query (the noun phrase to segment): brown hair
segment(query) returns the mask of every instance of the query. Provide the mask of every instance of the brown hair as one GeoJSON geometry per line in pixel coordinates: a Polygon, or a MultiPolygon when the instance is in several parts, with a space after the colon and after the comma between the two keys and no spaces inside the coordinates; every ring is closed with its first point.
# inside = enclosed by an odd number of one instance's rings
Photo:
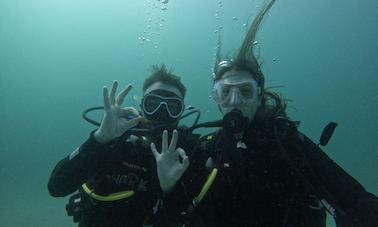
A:
{"type": "MultiPolygon", "coordinates": [[[[223,74],[228,71],[233,70],[237,70],[246,71],[252,74],[255,79],[262,90],[262,97],[261,104],[259,108],[258,112],[267,117],[271,117],[282,116],[287,117],[286,112],[287,103],[283,96],[279,94],[269,90],[269,88],[265,88],[265,81],[263,73],[261,70],[261,66],[259,62],[252,49],[255,41],[257,32],[264,18],[271,8],[276,1],[277,0],[267,0],[264,5],[257,14],[252,23],[247,33],[236,57],[232,62],[231,67],[225,68],[224,70],[220,70],[214,75],[216,80],[222,78],[223,74]]],[[[215,69],[221,61],[219,53],[219,45],[218,47],[217,59],[215,69]]],[[[220,46],[220,42],[218,39],[219,44],[220,46]]]]}
{"type": "Polygon", "coordinates": [[[169,71],[168,71],[166,67],[163,63],[160,67],[156,65],[152,66],[152,74],[146,78],[143,84],[143,92],[145,92],[148,87],[157,82],[162,82],[162,83],[171,85],[177,87],[177,89],[181,92],[183,97],[185,97],[186,91],[186,87],[182,84],[181,79],[182,78],[178,76],[173,74],[169,71]]]}

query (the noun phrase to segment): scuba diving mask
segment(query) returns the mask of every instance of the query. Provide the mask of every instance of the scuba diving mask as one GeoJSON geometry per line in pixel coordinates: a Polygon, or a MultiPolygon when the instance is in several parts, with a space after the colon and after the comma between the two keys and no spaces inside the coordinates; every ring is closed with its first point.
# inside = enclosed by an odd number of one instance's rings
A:
{"type": "Polygon", "coordinates": [[[233,75],[219,80],[214,83],[212,91],[212,95],[214,99],[218,104],[223,105],[243,104],[250,103],[254,102],[258,100],[258,96],[261,94],[261,90],[258,86],[256,80],[244,76],[238,75],[233,75]]]}
{"type": "Polygon", "coordinates": [[[176,120],[180,117],[184,110],[184,105],[182,99],[177,97],[170,97],[162,96],[154,94],[148,94],[143,97],[141,106],[143,111],[145,114],[147,119],[152,120],[156,120],[163,121],[168,123],[176,120]]]}

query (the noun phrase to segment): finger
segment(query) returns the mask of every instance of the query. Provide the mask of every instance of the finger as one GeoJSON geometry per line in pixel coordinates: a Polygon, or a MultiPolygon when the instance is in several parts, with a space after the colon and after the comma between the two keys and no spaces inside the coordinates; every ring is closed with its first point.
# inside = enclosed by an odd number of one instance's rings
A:
{"type": "Polygon", "coordinates": [[[140,114],[135,108],[131,107],[124,107],[126,108],[122,108],[122,116],[127,117],[129,116],[136,117],[140,116],[140,114]]]}
{"type": "Polygon", "coordinates": [[[163,131],[162,140],[162,152],[163,154],[166,153],[168,146],[168,131],[166,130],[163,131]]]}
{"type": "Polygon", "coordinates": [[[122,118],[122,128],[124,128],[127,130],[128,130],[134,127],[139,124],[142,120],[143,119],[142,117],[134,108],[130,107],[131,108],[125,109],[127,108],[121,109],[121,113],[119,116],[121,120],[122,118]]]}
{"type": "Polygon", "coordinates": [[[118,81],[116,79],[113,83],[112,88],[110,95],[110,103],[114,105],[115,103],[115,96],[118,85],[118,81]]]}
{"type": "Polygon", "coordinates": [[[124,100],[124,99],[129,92],[132,88],[132,85],[130,84],[128,84],[119,94],[116,99],[116,104],[118,105],[122,105],[122,104],[124,100]]]}
{"type": "Polygon", "coordinates": [[[176,151],[178,154],[182,159],[186,157],[187,157],[185,150],[181,148],[177,148],[176,151]]]}
{"type": "Polygon", "coordinates": [[[150,142],[150,147],[153,154],[155,158],[155,159],[160,155],[156,148],[155,144],[152,142],[151,144],[150,142]]]}
{"type": "Polygon", "coordinates": [[[181,148],[177,148],[176,151],[178,153],[182,160],[182,166],[181,164],[182,170],[183,173],[188,167],[190,163],[189,160],[188,156],[186,154],[185,150],[181,148]]]}
{"type": "Polygon", "coordinates": [[[186,171],[190,164],[189,159],[186,155],[182,160],[182,173],[186,171]]]}
{"type": "Polygon", "coordinates": [[[139,123],[142,119],[142,117],[140,116],[137,117],[127,121],[127,123],[129,126],[129,128],[131,128],[139,124],[139,123]]]}
{"type": "Polygon", "coordinates": [[[104,109],[106,110],[110,108],[109,95],[108,89],[105,85],[103,88],[103,93],[104,109]]]}
{"type": "Polygon", "coordinates": [[[172,131],[174,132],[173,133],[171,141],[169,148],[169,151],[175,151],[176,149],[177,142],[178,138],[178,133],[176,129],[172,131]]]}

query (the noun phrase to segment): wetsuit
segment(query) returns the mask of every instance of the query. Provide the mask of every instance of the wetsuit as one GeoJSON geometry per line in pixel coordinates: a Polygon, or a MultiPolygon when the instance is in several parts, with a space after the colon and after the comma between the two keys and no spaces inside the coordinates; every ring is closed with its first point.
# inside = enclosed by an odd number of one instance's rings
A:
{"type": "MultiPolygon", "coordinates": [[[[49,180],[48,187],[50,194],[55,197],[62,197],[79,190],[79,195],[74,196],[71,200],[79,199],[74,212],[81,217],[75,217],[76,221],[80,221],[79,227],[100,226],[105,227],[118,226],[129,226],[133,227],[142,226],[153,222],[151,219],[158,206],[158,201],[162,194],[156,172],[156,163],[153,155],[150,149],[150,143],[154,141],[160,151],[161,137],[157,134],[150,137],[138,136],[126,133],[116,140],[104,145],[96,142],[92,132],[89,139],[76,151],[58,163],[52,173],[49,180]],[[98,195],[108,195],[116,192],[133,190],[136,193],[130,197],[113,201],[101,201],[94,198],[83,189],[82,184],[85,182],[88,188],[98,195]]],[[[198,142],[190,141],[196,137],[186,136],[179,136],[178,146],[188,151],[192,145],[198,144],[198,142]]]]}
{"type": "Polygon", "coordinates": [[[326,227],[326,208],[335,216],[340,227],[358,226],[365,227],[378,227],[378,198],[364,189],[361,185],[334,162],[315,144],[298,131],[295,123],[282,118],[262,121],[247,129],[241,139],[237,139],[222,129],[201,139],[201,147],[190,157],[191,164],[181,181],[165,200],[165,210],[167,219],[180,218],[188,226],[203,226],[210,227],[214,226],[283,227],[326,227]],[[198,204],[193,204],[193,199],[198,196],[213,168],[218,170],[217,176],[204,197],[198,204]]]}

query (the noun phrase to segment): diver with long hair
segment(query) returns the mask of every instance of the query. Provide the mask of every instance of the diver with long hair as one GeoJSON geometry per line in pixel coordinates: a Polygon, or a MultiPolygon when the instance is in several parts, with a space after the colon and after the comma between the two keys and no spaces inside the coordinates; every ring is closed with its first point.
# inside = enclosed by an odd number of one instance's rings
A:
{"type": "Polygon", "coordinates": [[[259,63],[252,50],[257,32],[264,18],[276,0],[267,0],[254,19],[235,59],[229,60],[222,60],[219,55],[215,64],[213,78],[212,95],[224,117],[222,121],[222,127],[214,132],[201,138],[201,145],[190,157],[190,167],[164,201],[167,220],[180,220],[188,226],[219,226],[294,227],[298,226],[315,227],[326,227],[326,211],[335,218],[337,226],[344,227],[356,226],[371,227],[378,226],[378,198],[364,189],[359,183],[332,160],[313,142],[298,130],[298,122],[290,120],[286,112],[286,102],[281,96],[265,87],[264,76],[259,63]]]}

